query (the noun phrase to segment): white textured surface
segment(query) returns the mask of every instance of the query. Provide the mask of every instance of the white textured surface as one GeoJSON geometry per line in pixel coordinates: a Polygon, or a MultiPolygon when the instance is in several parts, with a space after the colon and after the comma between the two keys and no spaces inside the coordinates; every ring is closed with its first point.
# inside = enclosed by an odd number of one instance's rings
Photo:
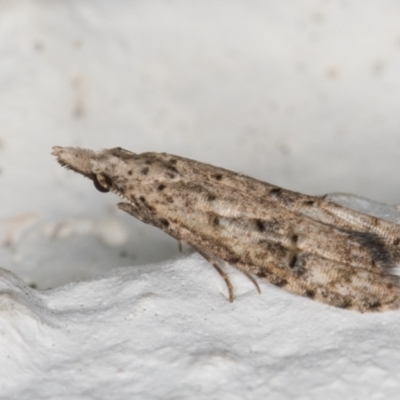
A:
{"type": "MultiPolygon", "coordinates": [[[[234,274],[239,297],[233,305],[226,302],[224,284],[210,266],[195,255],[164,263],[178,252],[176,243],[167,236],[114,210],[115,196],[98,194],[87,180],[61,169],[50,156],[51,145],[68,145],[99,148],[121,146],[133,151],[167,151],[239,171],[288,188],[312,194],[343,191],[389,203],[400,204],[397,168],[400,151],[400,6],[397,0],[217,1],[1,0],[0,5],[0,266],[15,273],[19,279],[4,273],[0,279],[0,399],[71,399],[150,398],[259,398],[290,399],[397,398],[400,384],[398,369],[400,349],[396,312],[379,315],[360,315],[330,308],[289,294],[265,284],[259,297],[249,281],[234,274]],[[30,284],[52,291],[41,292],[25,287],[30,284]],[[141,266],[163,260],[163,265],[141,266]]],[[[363,200],[335,197],[347,204],[397,220],[395,207],[381,207],[363,200]]]]}
{"type": "MultiPolygon", "coordinates": [[[[33,399],[124,399],[128,398],[155,399],[253,399],[257,398],[292,399],[341,399],[346,398],[397,399],[399,390],[399,374],[396,367],[400,362],[399,313],[362,314],[333,308],[289,293],[261,282],[262,294],[258,295],[252,283],[237,271],[230,271],[236,290],[236,300],[232,304],[227,301],[225,284],[213,268],[197,254],[187,254],[179,258],[159,265],[118,268],[100,278],[85,282],[73,283],[48,291],[32,290],[10,272],[0,269],[0,392],[4,398],[33,399]]],[[[399,220],[400,213],[380,206],[392,219],[399,220]]],[[[341,198],[357,208],[358,199],[341,198]]]]}

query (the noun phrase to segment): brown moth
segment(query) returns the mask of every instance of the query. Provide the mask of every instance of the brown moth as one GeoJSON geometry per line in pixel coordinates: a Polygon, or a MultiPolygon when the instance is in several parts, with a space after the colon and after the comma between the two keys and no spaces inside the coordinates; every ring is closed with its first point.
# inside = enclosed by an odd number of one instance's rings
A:
{"type": "Polygon", "coordinates": [[[60,164],[91,179],[98,191],[115,193],[124,200],[117,206],[145,223],[156,226],[182,243],[188,243],[213,264],[225,280],[228,287],[230,301],[234,300],[233,289],[228,277],[220,266],[221,260],[231,264],[246,274],[257,285],[254,275],[289,291],[333,306],[365,312],[397,309],[400,304],[400,278],[392,273],[400,259],[400,226],[347,208],[328,201],[324,197],[310,196],[286,190],[241,174],[185,158],[164,153],[146,153],[138,154],[119,148],[96,152],[86,149],[67,147],[53,147],[53,153],[60,164]]]}

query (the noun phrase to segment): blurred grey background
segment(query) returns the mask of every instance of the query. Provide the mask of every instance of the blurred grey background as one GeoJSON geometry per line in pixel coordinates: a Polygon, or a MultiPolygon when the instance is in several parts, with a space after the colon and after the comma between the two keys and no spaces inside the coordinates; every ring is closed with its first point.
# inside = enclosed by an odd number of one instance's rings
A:
{"type": "Polygon", "coordinates": [[[173,153],[241,172],[286,188],[311,194],[347,192],[394,204],[400,203],[399,178],[395,172],[399,163],[400,141],[400,2],[393,0],[371,1],[312,0],[304,1],[215,1],[165,0],[161,1],[93,0],[1,0],[0,5],[0,173],[1,191],[0,224],[0,265],[15,272],[29,283],[44,288],[91,277],[117,266],[159,261],[177,254],[177,244],[162,233],[115,210],[116,197],[96,192],[88,180],[60,168],[50,154],[52,145],[77,146],[98,149],[120,146],[136,152],[159,151],[173,153]]]}

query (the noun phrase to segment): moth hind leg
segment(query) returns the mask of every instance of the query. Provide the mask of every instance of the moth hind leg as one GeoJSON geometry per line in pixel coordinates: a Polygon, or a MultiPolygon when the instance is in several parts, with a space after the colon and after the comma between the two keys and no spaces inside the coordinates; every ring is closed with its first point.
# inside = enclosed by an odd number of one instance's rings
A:
{"type": "Polygon", "coordinates": [[[225,281],[226,284],[228,288],[229,296],[229,301],[232,303],[234,299],[234,291],[233,286],[231,282],[227,273],[221,269],[221,268],[217,262],[211,261],[209,259],[209,261],[222,277],[225,281]]]}
{"type": "Polygon", "coordinates": [[[246,277],[254,284],[258,293],[261,294],[261,290],[257,281],[254,277],[254,276],[247,272],[243,271],[240,272],[243,272],[246,277]]]}
{"type": "Polygon", "coordinates": [[[227,273],[221,268],[218,261],[214,259],[210,256],[196,248],[195,248],[197,252],[205,258],[218,272],[221,275],[225,282],[227,286],[229,295],[229,301],[233,303],[234,297],[234,289],[232,284],[227,273]]]}
{"type": "Polygon", "coordinates": [[[236,267],[241,272],[253,283],[256,288],[257,292],[260,294],[261,294],[261,290],[258,283],[256,279],[253,275],[253,274],[243,269],[236,267]]]}

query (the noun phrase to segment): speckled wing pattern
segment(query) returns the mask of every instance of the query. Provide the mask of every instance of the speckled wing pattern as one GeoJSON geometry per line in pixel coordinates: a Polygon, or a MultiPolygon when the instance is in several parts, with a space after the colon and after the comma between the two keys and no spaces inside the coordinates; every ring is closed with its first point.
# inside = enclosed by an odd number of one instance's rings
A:
{"type": "Polygon", "coordinates": [[[164,153],[144,153],[138,154],[119,148],[95,152],[91,150],[69,147],[54,147],[53,152],[60,164],[91,179],[98,190],[114,192],[124,200],[118,207],[143,222],[157,227],[181,242],[190,244],[212,263],[227,282],[231,302],[233,298],[233,289],[228,277],[219,266],[221,260],[235,266],[255,282],[254,275],[289,291],[333,306],[365,312],[397,309],[400,304],[400,277],[394,275],[393,271],[400,259],[400,225],[360,213],[328,201],[323,197],[310,196],[286,190],[241,174],[185,158],[164,153]]]}

